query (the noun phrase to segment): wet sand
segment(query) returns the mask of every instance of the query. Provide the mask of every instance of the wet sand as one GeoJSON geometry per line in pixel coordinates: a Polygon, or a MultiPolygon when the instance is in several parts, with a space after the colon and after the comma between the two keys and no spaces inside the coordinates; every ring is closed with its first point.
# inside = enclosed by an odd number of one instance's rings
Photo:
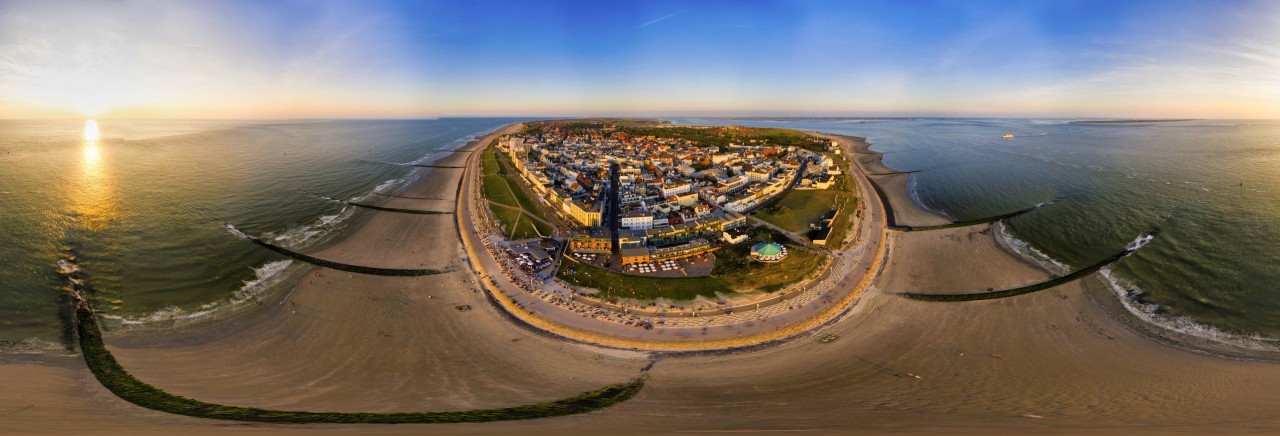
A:
{"type": "Polygon", "coordinates": [[[950,220],[935,214],[921,207],[912,200],[908,187],[910,174],[900,172],[883,164],[882,160],[883,154],[870,150],[870,145],[864,138],[848,136],[830,135],[819,135],[841,142],[846,149],[850,151],[849,155],[870,181],[876,185],[889,201],[894,219],[891,224],[901,226],[928,226],[950,224],[950,220]]]}
{"type": "MultiPolygon", "coordinates": [[[[956,303],[920,302],[889,295],[888,291],[965,291],[1030,283],[1049,275],[999,248],[987,225],[931,231],[892,233],[891,261],[878,281],[842,320],[822,330],[840,337],[829,345],[807,338],[748,352],[666,356],[654,365],[645,389],[628,402],[591,414],[529,421],[418,426],[274,425],[230,423],[171,416],[134,407],[108,394],[73,357],[0,364],[0,422],[6,431],[139,434],[239,432],[496,433],[643,433],[689,431],[807,431],[821,434],[853,431],[937,433],[1079,433],[1274,432],[1280,429],[1280,364],[1223,358],[1170,346],[1134,331],[1085,293],[1083,281],[1009,299],[956,303]]],[[[482,300],[465,272],[418,278],[370,277],[316,269],[264,319],[192,346],[114,337],[111,344],[123,364],[141,379],[182,395],[232,404],[327,410],[442,410],[543,401],[630,378],[646,361],[641,354],[591,348],[545,337],[514,326],[482,300]],[[474,310],[458,313],[450,304],[469,301],[474,310]]]]}

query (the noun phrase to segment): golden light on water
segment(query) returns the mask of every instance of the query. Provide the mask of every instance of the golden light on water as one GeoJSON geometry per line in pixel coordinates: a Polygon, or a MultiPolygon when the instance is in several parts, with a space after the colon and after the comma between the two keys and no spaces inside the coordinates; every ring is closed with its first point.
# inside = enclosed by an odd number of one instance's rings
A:
{"type": "Polygon", "coordinates": [[[84,140],[90,142],[96,142],[99,140],[100,136],[99,128],[96,120],[90,119],[86,121],[84,129],[84,140]]]}
{"type": "Polygon", "coordinates": [[[74,184],[71,199],[71,208],[83,226],[90,230],[100,230],[106,227],[115,217],[116,212],[114,182],[112,175],[107,169],[99,143],[100,133],[97,122],[91,119],[85,122],[82,149],[82,158],[78,183],[74,184]]]}

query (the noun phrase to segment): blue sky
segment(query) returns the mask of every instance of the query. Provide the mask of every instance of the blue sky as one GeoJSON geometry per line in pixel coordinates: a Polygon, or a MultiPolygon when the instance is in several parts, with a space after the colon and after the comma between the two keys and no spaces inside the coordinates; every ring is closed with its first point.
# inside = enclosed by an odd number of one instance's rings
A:
{"type": "Polygon", "coordinates": [[[407,117],[449,115],[868,115],[1083,117],[1211,117],[1280,118],[1280,2],[1051,2],[905,1],[901,2],[741,1],[552,2],[548,1],[387,2],[187,1],[53,2],[0,0],[0,117],[55,116],[66,113],[120,117],[273,118],[407,117]]]}

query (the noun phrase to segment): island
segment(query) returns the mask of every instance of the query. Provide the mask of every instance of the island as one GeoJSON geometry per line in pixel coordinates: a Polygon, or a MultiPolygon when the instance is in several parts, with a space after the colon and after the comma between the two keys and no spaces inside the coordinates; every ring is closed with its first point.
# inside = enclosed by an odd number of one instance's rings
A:
{"type": "Polygon", "coordinates": [[[1134,124],[1149,123],[1170,122],[1174,122],[1197,121],[1199,119],[1122,119],[1118,120],[1080,120],[1068,122],[1070,124],[1134,124]]]}
{"type": "Polygon", "coordinates": [[[501,136],[482,149],[475,170],[475,207],[470,210],[480,243],[498,268],[485,274],[494,287],[513,289],[493,294],[512,297],[513,313],[536,317],[613,344],[619,339],[640,338],[649,330],[678,330],[674,337],[628,342],[633,348],[649,348],[673,341],[713,346],[715,339],[744,334],[762,340],[826,313],[821,301],[834,301],[835,294],[856,295],[856,287],[834,291],[836,282],[849,280],[851,266],[874,256],[844,256],[862,216],[860,188],[852,177],[848,149],[834,138],[787,129],[680,125],[663,121],[628,119],[577,119],[528,122],[517,132],[501,136]],[[754,328],[768,320],[773,329],[754,328]]]}

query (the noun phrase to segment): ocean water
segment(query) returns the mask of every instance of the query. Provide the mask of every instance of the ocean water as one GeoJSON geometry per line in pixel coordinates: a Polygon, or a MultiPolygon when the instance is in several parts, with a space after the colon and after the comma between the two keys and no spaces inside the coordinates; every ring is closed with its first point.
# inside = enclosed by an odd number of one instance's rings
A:
{"type": "Polygon", "coordinates": [[[103,316],[124,326],[207,316],[261,294],[293,264],[288,259],[229,234],[223,223],[298,250],[325,241],[362,212],[313,195],[376,201],[379,192],[395,192],[429,170],[405,164],[429,161],[475,137],[516,120],[496,118],[424,120],[272,122],[100,121],[100,140],[86,140],[86,121],[0,121],[0,277],[0,352],[59,352],[67,349],[66,294],[70,271],[81,271],[103,316]]]}
{"type": "Polygon", "coordinates": [[[1140,235],[1156,229],[1158,236],[1146,247],[1101,274],[1134,313],[1158,325],[1211,339],[1273,347],[1280,336],[1280,121],[1228,120],[1103,125],[1069,124],[1067,120],[973,119],[880,119],[762,120],[675,119],[685,124],[732,124],[795,128],[866,137],[888,166],[904,171],[920,170],[911,176],[909,185],[919,204],[957,220],[974,219],[1014,211],[1048,200],[1060,200],[1050,206],[1010,219],[1004,228],[1010,243],[1052,270],[1062,271],[1086,265],[1117,252],[1140,235]],[[1005,132],[1016,135],[1012,140],[1000,139],[1005,132]]]}

